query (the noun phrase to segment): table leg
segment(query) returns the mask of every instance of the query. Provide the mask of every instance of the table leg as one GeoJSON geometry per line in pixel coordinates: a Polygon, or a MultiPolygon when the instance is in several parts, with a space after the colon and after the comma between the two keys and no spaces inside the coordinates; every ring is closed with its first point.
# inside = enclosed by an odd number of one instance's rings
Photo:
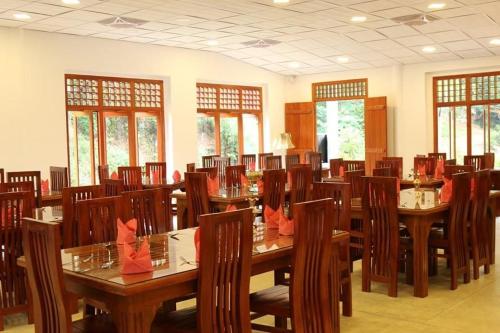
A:
{"type": "Polygon", "coordinates": [[[177,199],[177,230],[183,229],[187,228],[187,201],[184,199],[177,199]]]}
{"type": "Polygon", "coordinates": [[[428,296],[428,287],[429,283],[428,270],[428,239],[432,223],[424,218],[416,216],[408,219],[405,222],[412,238],[413,243],[414,291],[414,296],[422,298],[428,296]]]}
{"type": "Polygon", "coordinates": [[[340,244],[336,243],[333,247],[332,273],[332,288],[331,292],[332,294],[332,313],[333,329],[333,333],[340,333],[340,305],[339,307],[340,299],[340,270],[339,266],[340,262],[340,244]]]}
{"type": "Polygon", "coordinates": [[[490,239],[490,264],[495,264],[495,251],[496,245],[495,247],[496,239],[496,227],[497,205],[497,198],[491,198],[489,201],[488,213],[488,217],[490,220],[490,227],[491,225],[490,234],[491,238],[490,239]]]}
{"type": "Polygon", "coordinates": [[[150,304],[140,304],[140,302],[134,302],[126,300],[122,300],[121,302],[117,302],[111,306],[110,310],[118,333],[149,333],[151,329],[151,325],[156,314],[156,312],[159,306],[154,306],[150,304]]]}

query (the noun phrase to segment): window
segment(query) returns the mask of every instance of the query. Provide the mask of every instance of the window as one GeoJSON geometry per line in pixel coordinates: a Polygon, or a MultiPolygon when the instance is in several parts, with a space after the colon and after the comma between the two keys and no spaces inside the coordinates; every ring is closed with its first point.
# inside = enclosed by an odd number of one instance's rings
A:
{"type": "Polygon", "coordinates": [[[237,161],[239,154],[258,154],[262,149],[262,89],[258,87],[234,86],[199,83],[197,87],[198,137],[198,155],[201,162],[201,156],[217,154],[228,157],[233,161],[237,161]]]}
{"type": "Polygon", "coordinates": [[[143,165],[147,162],[164,161],[163,81],[75,75],[65,75],[69,165],[71,185],[85,185],[97,183],[97,165],[102,164],[108,164],[111,172],[116,171],[118,166],[137,165],[143,165]]]}
{"type": "MultiPolygon", "coordinates": [[[[440,77],[435,77],[433,82],[434,100],[434,123],[435,151],[446,152],[449,158],[456,158],[458,163],[463,163],[463,155],[478,155],[493,151],[498,156],[500,152],[500,72],[494,73],[480,73],[440,77]]],[[[495,167],[500,167],[500,160],[496,158],[495,167]]]]}

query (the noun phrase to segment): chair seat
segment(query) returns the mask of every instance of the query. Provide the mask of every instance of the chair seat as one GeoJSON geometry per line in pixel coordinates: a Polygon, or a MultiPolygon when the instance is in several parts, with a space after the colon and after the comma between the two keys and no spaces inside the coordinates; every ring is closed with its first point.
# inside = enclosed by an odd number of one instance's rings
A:
{"type": "Polygon", "coordinates": [[[73,333],[110,333],[117,332],[116,328],[114,324],[110,315],[100,315],[96,316],[90,316],[72,323],[73,329],[73,333]]]}
{"type": "Polygon", "coordinates": [[[197,311],[196,307],[192,307],[183,309],[176,311],[166,312],[162,311],[158,313],[154,321],[151,329],[151,333],[159,333],[168,332],[172,333],[183,332],[197,332],[197,311]]]}
{"type": "Polygon", "coordinates": [[[273,287],[250,294],[250,310],[257,313],[261,314],[265,314],[283,317],[290,317],[290,315],[289,286],[279,285],[273,287]]]}

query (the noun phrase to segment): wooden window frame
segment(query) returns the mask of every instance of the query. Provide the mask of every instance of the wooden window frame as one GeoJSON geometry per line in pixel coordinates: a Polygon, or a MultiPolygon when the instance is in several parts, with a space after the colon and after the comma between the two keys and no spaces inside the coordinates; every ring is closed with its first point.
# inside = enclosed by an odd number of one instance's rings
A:
{"type": "MultiPolygon", "coordinates": [[[[471,81],[473,77],[486,76],[496,76],[500,75],[500,71],[493,72],[481,72],[465,74],[459,74],[444,76],[439,76],[433,77],[433,124],[434,146],[434,152],[438,152],[438,109],[441,107],[466,107],[467,117],[467,154],[471,156],[472,148],[472,107],[478,105],[483,105],[487,106],[487,113],[484,117],[490,117],[490,113],[491,105],[496,104],[500,104],[500,99],[472,100],[472,88],[471,81]],[[438,102],[438,98],[437,81],[442,80],[457,79],[461,79],[465,78],[466,82],[466,92],[465,101],[455,102],[438,102]]],[[[491,151],[491,140],[488,138],[488,147],[486,147],[486,139],[485,142],[485,150],[491,151]]],[[[456,135],[453,139],[453,146],[456,151],[456,135]]],[[[488,129],[488,137],[490,131],[490,123],[488,129]]],[[[500,89],[499,85],[496,89],[500,89]]]]}
{"type": "Polygon", "coordinates": [[[258,122],[259,142],[258,153],[263,152],[263,115],[262,88],[255,86],[227,85],[222,84],[196,83],[197,93],[197,113],[205,116],[214,118],[215,128],[215,154],[221,154],[220,123],[221,117],[235,117],[238,121],[238,154],[241,155],[245,153],[244,148],[244,139],[243,116],[245,114],[249,114],[257,117],[258,122]],[[221,89],[230,89],[237,90],[239,95],[238,109],[226,109],[222,108],[221,95],[221,89]],[[216,98],[215,99],[215,108],[201,108],[199,103],[198,90],[200,88],[210,88],[215,89],[216,98]],[[259,93],[258,110],[243,109],[243,91],[245,90],[257,91],[259,93]]]}
{"type": "MultiPolygon", "coordinates": [[[[96,112],[98,116],[98,141],[99,165],[107,164],[106,152],[105,127],[105,117],[110,114],[128,116],[129,162],[130,166],[136,166],[138,159],[137,141],[136,114],[147,114],[156,115],[158,122],[158,162],[165,162],[165,136],[164,99],[164,88],[162,80],[154,80],[135,78],[70,74],[65,74],[64,78],[66,117],[68,172],[71,180],[69,129],[68,121],[70,112],[78,112],[89,113],[91,116],[91,122],[93,126],[93,112],[96,112]],[[98,82],[97,91],[98,106],[68,105],[68,80],[76,80],[95,80],[98,82]],[[130,106],[104,106],[103,89],[103,81],[110,81],[130,83],[130,106]],[[138,97],[136,101],[135,86],[136,82],[138,84],[152,84],[159,85],[160,96],[159,107],[136,106],[135,101],[139,102],[138,97]]],[[[97,173],[93,162],[91,165],[91,179],[94,185],[97,179],[97,173]]],[[[91,147],[94,148],[94,140],[91,140],[91,147]]],[[[80,164],[77,157],[77,165],[80,164]]],[[[94,156],[93,149],[92,156],[94,156]]]]}

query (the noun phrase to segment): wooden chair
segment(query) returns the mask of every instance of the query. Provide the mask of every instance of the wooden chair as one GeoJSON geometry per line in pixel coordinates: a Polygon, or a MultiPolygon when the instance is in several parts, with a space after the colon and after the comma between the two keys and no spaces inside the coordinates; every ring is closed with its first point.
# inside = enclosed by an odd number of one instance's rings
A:
{"type": "Polygon", "coordinates": [[[166,162],[147,162],[145,163],[146,169],[146,176],[147,178],[148,176],[151,181],[156,177],[154,177],[154,173],[158,173],[158,178],[160,181],[164,179],[167,179],[167,169],[166,162]]]}
{"type": "Polygon", "coordinates": [[[311,165],[313,174],[313,180],[314,182],[318,182],[322,181],[322,160],[321,153],[317,152],[307,152],[305,156],[306,162],[306,163],[311,165]]]}
{"type": "Polygon", "coordinates": [[[274,156],[270,156],[266,157],[266,161],[265,168],[267,170],[271,170],[282,169],[282,158],[280,155],[276,156],[272,155],[274,156]]]}
{"type": "Polygon", "coordinates": [[[490,170],[491,189],[494,190],[500,190],[500,170],[490,170]]]}
{"type": "Polygon", "coordinates": [[[330,176],[333,177],[340,176],[340,167],[343,166],[343,160],[342,158],[338,158],[336,159],[330,159],[329,163],[330,167],[330,176]]]}
{"type": "Polygon", "coordinates": [[[494,169],[495,167],[495,153],[491,152],[489,152],[484,154],[485,158],[485,162],[484,169],[494,169]]]}
{"type": "Polygon", "coordinates": [[[88,245],[106,242],[116,241],[117,233],[117,228],[116,224],[121,212],[121,197],[107,197],[103,198],[99,198],[79,201],[76,204],[76,213],[79,219],[78,230],[78,246],[88,245]]]}
{"type": "MultiPolygon", "coordinates": [[[[334,230],[342,230],[347,232],[351,232],[350,228],[351,222],[351,187],[349,183],[333,182],[315,182],[313,185],[313,200],[332,198],[334,203],[334,214],[332,217],[334,230]]],[[[340,244],[339,253],[339,265],[341,288],[340,293],[340,297],[343,307],[342,312],[344,316],[352,317],[352,288],[350,264],[350,241],[340,244]]]]}
{"type": "Polygon", "coordinates": [[[253,216],[251,208],[230,212],[204,215],[200,215],[200,259],[198,273],[197,307],[171,312],[163,316],[159,316],[154,325],[162,328],[151,332],[232,332],[251,333],[249,295],[252,251],[253,247],[253,216]]]}
{"type": "Polygon", "coordinates": [[[44,222],[26,218],[23,222],[22,234],[23,238],[23,245],[26,263],[26,273],[32,297],[35,332],[68,333],[72,332],[87,333],[110,333],[117,332],[110,316],[106,315],[88,317],[72,323],[70,301],[72,297],[65,289],[60,250],[61,246],[60,224],[51,222],[44,222]]]}
{"type": "Polygon", "coordinates": [[[30,203],[31,207],[36,207],[36,202],[34,190],[34,186],[33,182],[28,181],[25,181],[21,182],[10,182],[0,183],[0,192],[27,192],[29,193],[30,203]]]}
{"type": "Polygon", "coordinates": [[[40,171],[20,171],[16,172],[7,172],[7,182],[23,182],[28,181],[33,183],[33,186],[35,195],[35,199],[36,207],[41,207],[42,203],[41,178],[40,171]]]}
{"type": "Polygon", "coordinates": [[[445,161],[447,158],[447,154],[445,153],[428,153],[428,157],[433,157],[437,160],[441,159],[445,161]]]}
{"type": "Polygon", "coordinates": [[[456,159],[448,159],[447,161],[446,159],[444,164],[447,165],[456,165],[456,159]]]}
{"type": "Polygon", "coordinates": [[[392,156],[390,157],[383,157],[382,160],[387,161],[397,161],[399,168],[399,178],[401,179],[405,178],[403,176],[403,158],[401,157],[396,157],[392,156]]]}
{"type": "Polygon", "coordinates": [[[66,248],[76,247],[80,243],[78,242],[79,220],[78,215],[76,215],[76,203],[80,201],[99,198],[104,196],[104,185],[90,185],[92,186],[69,187],[63,188],[62,193],[63,215],[63,247],[66,248]]]}
{"type": "Polygon", "coordinates": [[[109,169],[109,165],[105,164],[107,165],[98,165],[98,170],[99,184],[103,184],[103,181],[110,178],[109,169]]]}
{"type": "Polygon", "coordinates": [[[362,177],[365,176],[365,170],[363,169],[359,169],[361,170],[347,171],[345,173],[345,182],[350,183],[351,185],[351,190],[352,196],[353,198],[357,198],[362,197],[363,187],[362,177]]]}
{"type": "MultiPolygon", "coordinates": [[[[276,211],[280,206],[284,208],[285,199],[286,173],[282,168],[278,170],[264,170],[263,175],[264,190],[263,201],[262,205],[265,210],[266,205],[267,206],[276,211]]],[[[265,218],[263,214],[263,222],[265,222],[265,218]]]]}
{"type": "Polygon", "coordinates": [[[141,167],[118,167],[118,176],[123,182],[123,191],[134,191],[143,189],[142,182],[142,172],[141,167]]]}
{"type": "Polygon", "coordinates": [[[242,154],[244,155],[240,155],[240,164],[245,165],[245,170],[251,170],[253,165],[254,170],[257,166],[256,161],[256,155],[254,154],[242,154]]]}
{"type": "Polygon", "coordinates": [[[22,218],[32,216],[31,194],[28,192],[12,192],[8,193],[0,193],[0,246],[1,250],[0,261],[0,330],[3,330],[3,320],[5,315],[23,312],[27,312],[29,317],[29,321],[32,322],[32,313],[33,309],[29,301],[29,295],[26,283],[25,270],[17,265],[16,260],[23,255],[22,240],[22,218]]]}
{"type": "Polygon", "coordinates": [[[372,172],[373,177],[374,176],[383,177],[392,177],[392,168],[374,168],[372,172]]]}
{"type": "Polygon", "coordinates": [[[474,169],[474,171],[485,169],[485,156],[483,155],[465,155],[464,158],[464,165],[472,165],[474,169]]]}
{"type": "Polygon", "coordinates": [[[344,171],[346,172],[348,171],[365,170],[365,161],[361,160],[345,160],[343,161],[344,171]]]}
{"type": "Polygon", "coordinates": [[[163,198],[163,193],[161,188],[154,189],[124,192],[121,197],[121,204],[123,223],[133,218],[137,219],[137,236],[143,236],[162,233],[170,231],[170,225],[169,220],[166,219],[164,207],[162,206],[163,198]]]}
{"type": "Polygon", "coordinates": [[[298,154],[291,154],[285,156],[285,167],[287,172],[294,166],[300,164],[300,155],[298,154]]]}
{"type": "Polygon", "coordinates": [[[400,236],[397,207],[397,181],[395,177],[363,177],[364,192],[362,198],[364,245],[362,264],[362,290],[366,292],[371,291],[371,282],[375,281],[389,284],[388,294],[392,297],[397,297],[398,268],[399,260],[400,236]]]}
{"type": "Polygon", "coordinates": [[[216,157],[220,157],[220,155],[204,155],[206,156],[202,156],[202,167],[204,168],[213,167],[215,166],[214,162],[214,158],[216,157]]]}
{"type": "Polygon", "coordinates": [[[0,183],[1,183],[5,182],[4,173],[4,169],[2,168],[0,168],[0,183]]]}
{"type": "Polygon", "coordinates": [[[209,199],[207,181],[208,174],[204,172],[197,172],[193,173],[185,173],[185,183],[188,215],[187,224],[188,222],[187,228],[195,227],[199,225],[198,219],[200,215],[202,215],[210,213],[209,204],[209,199]]]}
{"type": "Polygon", "coordinates": [[[226,167],[230,165],[230,161],[229,157],[214,157],[214,165],[217,169],[219,180],[219,184],[222,186],[220,187],[225,186],[226,182],[226,167]]]}
{"type": "Polygon", "coordinates": [[[69,186],[68,173],[68,169],[65,167],[56,167],[52,166],[49,168],[50,172],[50,187],[51,191],[60,192],[62,191],[62,189],[69,186]]]}
{"type": "Polygon", "coordinates": [[[241,182],[242,176],[245,176],[246,168],[246,167],[243,163],[242,165],[228,166],[226,168],[226,187],[228,188],[235,187],[239,188],[243,187],[241,182]]]}
{"type": "Polygon", "coordinates": [[[202,172],[207,173],[208,177],[212,178],[213,179],[217,177],[218,177],[218,169],[215,167],[211,167],[207,168],[197,168],[195,172],[202,172]]]}
{"type": "Polygon", "coordinates": [[[189,163],[187,164],[186,165],[186,172],[195,172],[196,168],[196,167],[195,163],[189,163]]]}
{"type": "Polygon", "coordinates": [[[429,245],[431,249],[445,249],[444,253],[439,253],[436,251],[429,252],[436,257],[442,257],[446,258],[450,261],[451,273],[451,284],[450,289],[454,291],[457,287],[457,280],[459,275],[462,274],[464,279],[464,283],[470,283],[470,254],[467,223],[470,203],[470,187],[471,173],[459,173],[452,176],[453,186],[450,204],[448,228],[446,233],[440,230],[432,230],[429,239],[429,245]]]}
{"type": "Polygon", "coordinates": [[[414,172],[417,173],[419,169],[419,166],[425,166],[425,171],[426,175],[434,175],[437,162],[436,158],[432,157],[414,157],[414,172]]]}
{"type": "Polygon", "coordinates": [[[265,170],[266,164],[266,158],[270,156],[273,156],[273,153],[259,153],[258,155],[259,165],[259,169],[261,170],[265,170]]]}
{"type": "Polygon", "coordinates": [[[490,261],[491,225],[487,214],[489,199],[489,193],[491,186],[489,169],[477,171],[474,175],[475,189],[471,209],[471,237],[473,268],[473,279],[479,279],[479,267],[484,265],[484,273],[488,274],[490,270],[490,261]]]}
{"type": "MultiPolygon", "coordinates": [[[[333,311],[332,304],[339,303],[338,294],[331,289],[331,275],[333,248],[332,243],[333,221],[329,216],[334,216],[334,206],[332,198],[295,204],[294,208],[294,233],[291,281],[290,286],[280,285],[251,294],[250,299],[250,310],[260,315],[272,315],[279,318],[291,318],[293,332],[330,333],[334,331],[333,311]]],[[[292,332],[286,329],[286,324],[280,329],[256,324],[252,324],[253,328],[260,331],[279,332],[283,331],[292,332]]]]}
{"type": "Polygon", "coordinates": [[[291,182],[290,186],[289,217],[293,217],[293,211],[292,207],[297,203],[308,201],[311,199],[311,194],[313,175],[312,169],[310,165],[296,165],[290,169],[291,182]]]}
{"type": "MultiPolygon", "coordinates": [[[[375,168],[373,171],[373,175],[375,176],[375,169],[382,169],[388,168],[390,169],[389,174],[385,175],[386,176],[392,177],[396,177],[401,179],[402,175],[402,171],[400,167],[400,164],[398,160],[383,160],[379,161],[375,161],[375,168]]],[[[383,171],[377,171],[380,172],[385,172],[383,171]]]]}
{"type": "Polygon", "coordinates": [[[104,196],[108,197],[117,196],[121,195],[124,190],[123,180],[121,179],[113,180],[115,179],[103,179],[102,184],[104,188],[104,196]]]}
{"type": "Polygon", "coordinates": [[[449,179],[452,179],[452,175],[454,174],[466,172],[471,173],[475,172],[472,165],[445,165],[444,176],[445,177],[449,179]]]}

